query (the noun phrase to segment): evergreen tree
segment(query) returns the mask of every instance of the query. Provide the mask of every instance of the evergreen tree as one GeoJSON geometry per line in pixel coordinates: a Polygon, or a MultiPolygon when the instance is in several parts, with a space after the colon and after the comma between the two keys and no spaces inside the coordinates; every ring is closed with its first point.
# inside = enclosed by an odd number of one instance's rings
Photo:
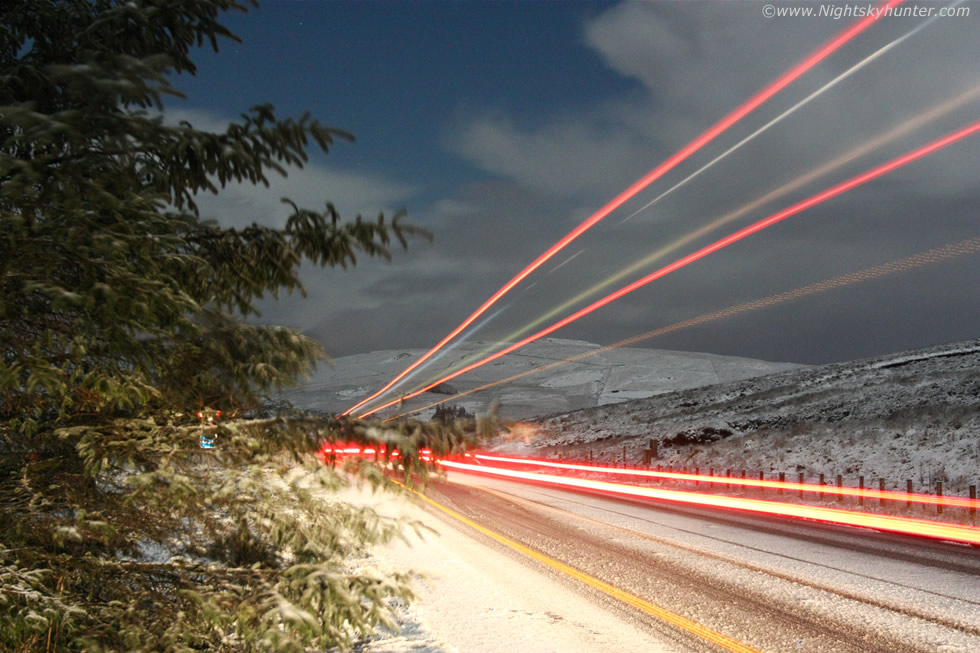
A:
{"type": "MultiPolygon", "coordinates": [[[[371,543],[396,535],[399,525],[334,501],[326,508],[320,492],[340,486],[344,478],[311,456],[342,427],[336,420],[298,415],[254,418],[266,393],[294,382],[324,357],[321,345],[291,329],[247,323],[262,295],[303,290],[298,273],[300,262],[348,268],[359,254],[389,258],[391,244],[422,233],[393,219],[343,221],[332,206],[316,212],[295,206],[284,228],[224,228],[200,215],[194,197],[233,182],[262,183],[306,162],[311,142],[324,151],[348,135],[310,118],[280,119],[271,105],[254,106],[221,134],[164,122],[161,114],[166,96],[182,96],[172,80],[195,72],[191,48],[237,38],[218,22],[223,12],[249,8],[236,0],[6,0],[0,7],[0,530],[0,650],[184,650],[302,650],[308,646],[348,645],[393,618],[389,598],[410,598],[406,575],[387,578],[346,570],[344,561],[371,543]],[[252,417],[202,423],[194,414],[201,408],[252,417]]],[[[412,451],[423,444],[444,453],[473,434],[414,422],[387,430],[371,424],[347,423],[343,439],[379,442],[401,449],[409,472],[419,471],[412,451]]],[[[364,463],[359,472],[379,485],[389,483],[376,467],[364,463]]]]}

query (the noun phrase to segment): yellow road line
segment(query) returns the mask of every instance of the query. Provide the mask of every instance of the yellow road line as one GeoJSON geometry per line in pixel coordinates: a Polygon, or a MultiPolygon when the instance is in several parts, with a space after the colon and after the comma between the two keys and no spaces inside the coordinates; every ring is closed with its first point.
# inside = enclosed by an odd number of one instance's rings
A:
{"type": "Polygon", "coordinates": [[[566,575],[582,582],[616,599],[626,603],[663,621],[697,636],[727,650],[740,653],[759,653],[755,649],[684,617],[663,608],[571,567],[481,525],[414,490],[406,488],[437,509],[508,547],[521,553],[566,575]]]}

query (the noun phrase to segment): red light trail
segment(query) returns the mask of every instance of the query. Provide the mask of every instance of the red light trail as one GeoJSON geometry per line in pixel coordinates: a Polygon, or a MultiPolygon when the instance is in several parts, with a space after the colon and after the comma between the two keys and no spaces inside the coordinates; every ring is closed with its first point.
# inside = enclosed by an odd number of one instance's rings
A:
{"type": "Polygon", "coordinates": [[[938,539],[950,540],[980,545],[980,529],[974,527],[917,519],[782,502],[652,488],[586,479],[563,477],[442,460],[437,463],[446,468],[563,487],[596,491],[612,495],[722,508],[834,523],[938,539]]]}
{"type": "MultiPolygon", "coordinates": [[[[388,455],[386,445],[381,443],[378,447],[366,446],[350,443],[326,443],[319,450],[318,455],[325,463],[331,458],[339,458],[356,457],[361,458],[378,457],[395,459],[402,457],[399,449],[393,449],[388,455]]],[[[417,452],[420,460],[427,462],[432,462],[433,458],[432,450],[428,448],[421,448],[417,452]]]]}
{"type": "Polygon", "coordinates": [[[980,131],[980,120],[950,134],[807,198],[752,224],[694,252],[631,283],[541,330],[499,351],[443,377],[405,396],[381,405],[358,416],[362,418],[421,394],[447,381],[480,367],[543,337],[648,284],[726,247],[823,202],[835,197],[917,160],[980,131]]]}
{"type": "Polygon", "coordinates": [[[615,476],[628,476],[743,486],[791,491],[816,493],[884,500],[909,502],[930,505],[941,505],[945,507],[976,509],[980,508],[980,499],[878,490],[803,483],[716,476],[678,472],[666,472],[635,468],[615,468],[593,465],[560,462],[538,459],[494,456],[482,454],[472,454],[473,458],[501,463],[554,468],[580,472],[607,474],[615,476]]]}
{"type": "MultiPolygon", "coordinates": [[[[648,186],[830,55],[867,28],[888,8],[901,4],[905,0],[888,0],[880,4],[877,13],[870,13],[778,78],[683,148],[627,188],[547,250],[497,291],[472,314],[424,355],[410,365],[382,388],[345,411],[341,416],[346,416],[381,395],[443,347],[477,319],[502,297],[525,278],[573,241],[648,186]]],[[[357,416],[364,417],[380,409],[357,416]]]]}

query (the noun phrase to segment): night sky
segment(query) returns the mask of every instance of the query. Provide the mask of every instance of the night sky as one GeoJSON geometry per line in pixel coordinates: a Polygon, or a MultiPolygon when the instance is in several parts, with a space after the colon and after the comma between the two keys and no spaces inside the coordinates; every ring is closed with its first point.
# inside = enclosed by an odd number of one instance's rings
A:
{"type": "MultiPolygon", "coordinates": [[[[353,270],[303,269],[309,296],[262,302],[263,320],[297,327],[320,339],[333,357],[374,350],[431,347],[538,255],[625,189],[805,57],[854,23],[855,17],[765,17],[762,2],[264,2],[260,10],[226,15],[226,23],[244,42],[223,42],[219,54],[200,49],[198,74],[175,79],[188,98],[167,103],[167,120],[187,119],[199,128],[220,129],[253,104],[271,102],[283,117],[310,112],[323,123],[354,133],[356,143],[341,142],[268,188],[236,186],[200,200],[203,215],[226,225],[283,224],[289,210],[278,201],[284,195],[311,209],[332,201],[347,217],[407,210],[407,221],[433,232],[434,242],[413,241],[389,263],[362,258],[353,270]]],[[[538,329],[647,273],[781,209],[980,119],[980,55],[980,3],[966,3],[971,15],[935,19],[669,195],[626,221],[629,215],[857,63],[927,22],[925,18],[885,17],[565,248],[491,308],[474,340],[503,341],[611,274],[865,144],[861,154],[752,208],[590,296],[577,298],[538,329]]],[[[806,211],[647,285],[552,335],[606,344],[733,305],[767,297],[980,235],[980,133],[806,211]]],[[[980,254],[972,254],[729,317],[645,341],[643,346],[808,363],[839,361],[980,336],[980,254]]]]}

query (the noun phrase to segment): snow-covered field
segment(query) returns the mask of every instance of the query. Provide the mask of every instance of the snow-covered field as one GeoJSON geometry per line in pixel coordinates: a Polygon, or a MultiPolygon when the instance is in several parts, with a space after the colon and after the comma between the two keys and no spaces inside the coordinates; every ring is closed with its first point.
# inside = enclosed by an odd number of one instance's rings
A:
{"type": "MultiPolygon", "coordinates": [[[[590,452],[601,462],[621,461],[624,445],[629,463],[639,462],[650,438],[660,443],[657,463],[675,468],[729,469],[814,477],[843,475],[850,485],[863,475],[869,484],[884,477],[889,488],[904,490],[909,479],[917,491],[933,491],[940,481],[948,493],[965,494],[969,485],[980,484],[980,339],[863,360],[812,367],[703,354],[632,348],[611,350],[447,402],[484,415],[493,400],[499,400],[502,419],[533,421],[516,430],[522,438],[501,442],[500,449],[515,453],[586,456],[590,452]]],[[[376,352],[341,358],[322,368],[311,382],[286,395],[298,407],[340,412],[380,387],[422,354],[421,350],[376,352]]],[[[451,381],[449,391],[461,392],[600,348],[597,344],[545,338],[519,351],[451,381]]],[[[484,349],[485,343],[467,342],[438,359],[395,391],[406,391],[484,349]]],[[[413,405],[448,399],[446,394],[425,393],[413,405]]]]}
{"type": "MultiPolygon", "coordinates": [[[[537,455],[593,456],[601,462],[621,461],[624,445],[629,463],[638,463],[651,438],[659,442],[657,463],[674,468],[760,471],[795,478],[802,471],[810,481],[821,474],[832,480],[840,473],[851,486],[863,475],[869,485],[884,477],[889,488],[904,490],[909,479],[915,490],[932,492],[940,481],[946,493],[965,495],[970,485],[980,484],[980,339],[857,361],[813,367],[710,355],[635,348],[608,351],[447,402],[477,414],[485,414],[492,400],[499,400],[501,418],[532,421],[513,431],[521,436],[497,445],[504,451],[537,455]]],[[[378,388],[421,355],[422,351],[383,351],[338,359],[308,384],[290,392],[288,396],[298,407],[340,412],[378,388]]],[[[485,367],[451,381],[449,391],[460,392],[600,348],[596,344],[546,338],[485,367]]],[[[398,390],[406,390],[482,350],[486,344],[469,342],[441,357],[398,390]]],[[[415,405],[446,399],[448,395],[425,393],[415,405]]]]}
{"type": "Polygon", "coordinates": [[[672,468],[763,471],[769,474],[784,472],[790,480],[803,471],[809,480],[822,473],[830,480],[841,474],[846,484],[855,485],[860,474],[870,483],[884,477],[889,488],[904,490],[909,479],[917,491],[933,491],[937,482],[942,482],[947,493],[965,494],[970,484],[980,484],[980,339],[860,361],[797,369],[750,379],[678,391],[629,402],[542,417],[520,429],[523,438],[500,443],[501,450],[534,455],[593,456],[602,462],[621,461],[625,445],[628,463],[639,463],[650,439],[658,441],[659,457],[655,462],[672,468]]]}

